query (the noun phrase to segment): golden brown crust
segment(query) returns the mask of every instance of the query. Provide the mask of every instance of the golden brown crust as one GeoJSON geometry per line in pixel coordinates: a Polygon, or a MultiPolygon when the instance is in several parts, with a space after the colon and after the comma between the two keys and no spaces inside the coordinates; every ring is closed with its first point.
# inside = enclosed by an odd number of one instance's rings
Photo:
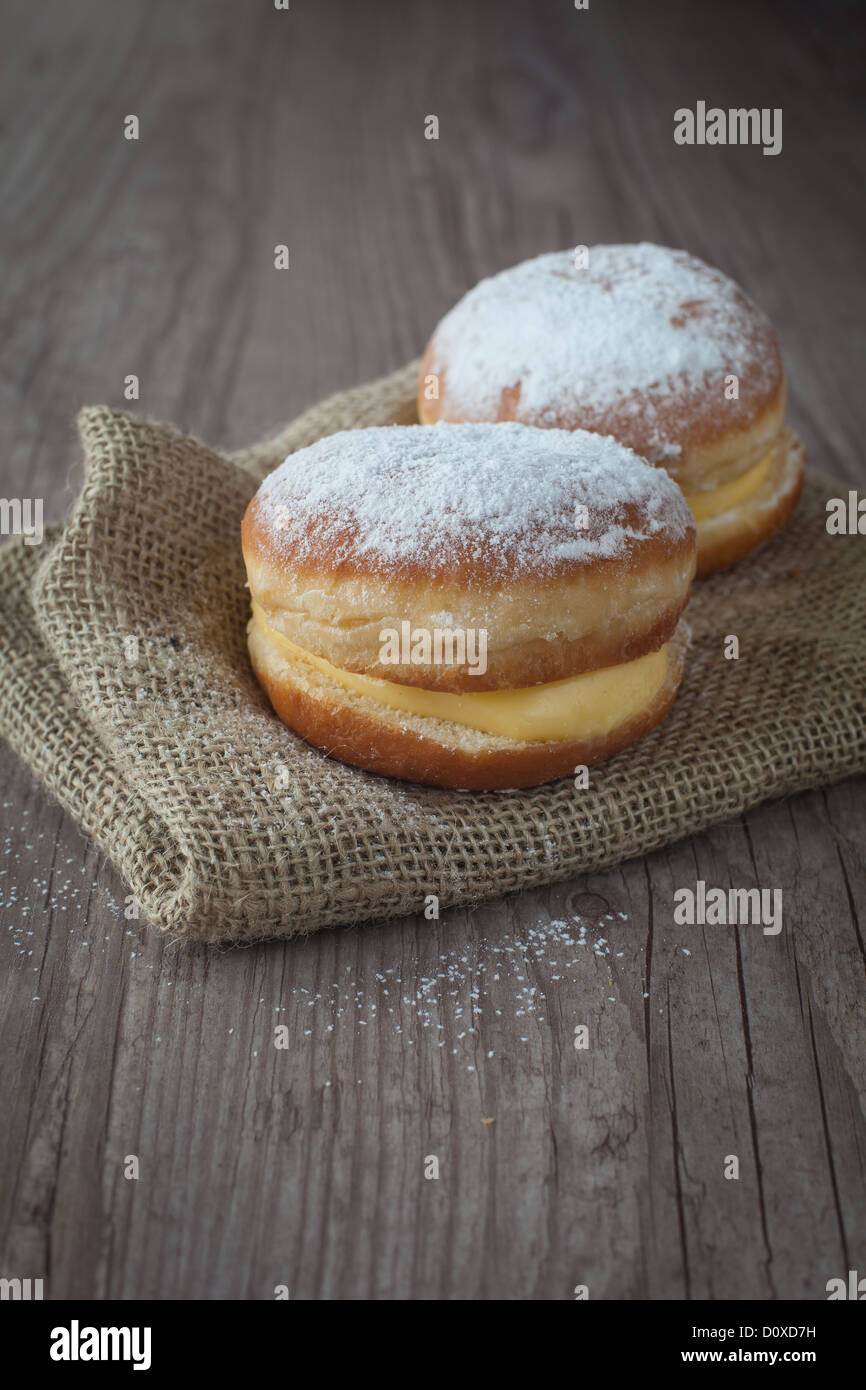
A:
{"type": "MultiPolygon", "coordinates": [[[[663,460],[664,469],[687,493],[724,485],[749,469],[779,435],[785,412],[786,386],[776,339],[767,345],[773,370],[760,392],[745,379],[740,385],[740,397],[735,401],[727,401],[722,394],[714,394],[691,400],[686,414],[681,400],[673,396],[661,403],[656,398],[654,419],[662,418],[666,430],[679,442],[681,453],[663,460]]],[[[543,428],[578,429],[610,435],[645,458],[652,458],[652,444],[642,411],[634,409],[637,393],[631,393],[618,409],[601,412],[588,408],[546,413],[543,419],[531,419],[520,409],[520,383],[502,392],[496,420],[521,422],[543,428]]],[[[439,399],[425,399],[425,381],[430,373],[435,350],[435,334],[425,351],[419,375],[417,399],[418,418],[422,424],[474,422],[488,417],[474,410],[461,410],[449,399],[447,389],[448,365],[439,368],[439,399]]]]}
{"type": "Polygon", "coordinates": [[[773,464],[767,478],[753,496],[729,511],[698,523],[698,576],[702,577],[729,567],[760,547],[786,526],[798,503],[804,479],[806,459],[804,446],[793,431],[785,429],[776,448],[773,464]]]}
{"type": "MultiPolygon", "coordinates": [[[[617,527],[634,531],[640,541],[608,557],[550,559],[541,555],[538,570],[531,569],[534,534],[502,541],[476,525],[467,531],[469,542],[462,551],[456,544],[446,555],[410,553],[396,559],[356,548],[356,526],[331,514],[326,537],[319,517],[312,517],[291,533],[280,532],[274,527],[268,504],[258,492],[250,501],[242,522],[242,545],[245,555],[269,563],[273,570],[294,576],[293,584],[300,588],[323,584],[340,593],[349,582],[372,583],[376,588],[413,589],[420,587],[440,597],[462,591],[496,594],[505,582],[513,586],[517,565],[533,586],[580,578],[585,572],[604,570],[607,583],[635,568],[637,550],[641,568],[649,570],[672,555],[687,556],[694,546],[688,514],[681,511],[677,491],[667,483],[670,492],[662,529],[649,531],[647,505],[623,494],[617,509],[617,527]]],[[[635,460],[642,470],[647,467],[645,460],[635,460]]]]}
{"type": "Polygon", "coordinates": [[[476,691],[522,687],[552,681],[629,661],[661,646],[674,630],[687,601],[695,565],[695,529],[678,538],[649,537],[639,558],[600,561],[568,578],[549,580],[515,578],[509,585],[465,584],[459,575],[434,585],[397,579],[387,581],[366,573],[334,575],[327,571],[291,570],[270,548],[270,531],[262,526],[253,501],[244,520],[243,545],[251,593],[271,627],[299,647],[343,669],[429,690],[476,691]],[[450,628],[486,633],[487,670],[480,674],[468,665],[382,663],[382,632],[408,622],[411,630],[433,631],[444,626],[443,614],[450,628]]]}
{"type": "Polygon", "coordinates": [[[678,623],[694,574],[697,541],[694,520],[676,483],[616,442],[583,432],[541,431],[514,423],[351,431],[328,437],[289,459],[265,481],[247,508],[241,527],[250,593],[266,624],[292,644],[340,669],[430,690],[461,692],[522,688],[620,664],[661,647],[678,623]]]}
{"type": "Polygon", "coordinates": [[[303,738],[329,755],[371,772],[430,785],[475,790],[490,790],[529,787],[570,775],[578,765],[588,766],[607,759],[644,736],[669,711],[682,677],[688,643],[688,628],[681,622],[669,645],[667,680],[648,708],[601,739],[558,742],[519,742],[487,735],[448,722],[400,713],[351,693],[307,667],[286,663],[253,625],[250,632],[250,653],[254,671],[279,718],[303,738]]]}
{"type": "Polygon", "coordinates": [[[785,388],[781,351],[770,320],[739,286],[718,270],[681,251],[642,244],[590,247],[587,266],[575,270],[568,253],[550,253],[514,266],[471,289],[436,327],[422,359],[417,392],[418,415],[422,423],[494,420],[610,435],[653,463],[662,464],[687,493],[728,482],[749,467],[749,458],[777,436],[783,420],[785,388]],[[652,317],[662,338],[652,341],[661,380],[646,386],[647,373],[635,367],[629,380],[628,334],[644,332],[652,317]],[[714,343],[730,356],[730,364],[701,370],[699,343],[714,343]],[[437,396],[427,400],[429,381],[435,380],[437,396]],[[736,375],[737,393],[730,398],[731,373],[736,375]],[[637,301],[645,306],[647,319],[634,311],[637,301]],[[620,342],[609,332],[619,323],[620,342]],[[580,376],[564,375],[568,363],[580,376]]]}
{"type": "MultiPolygon", "coordinates": [[[[716,370],[701,381],[695,370],[688,384],[630,391],[628,379],[612,376],[611,358],[602,347],[597,369],[606,389],[593,393],[595,366],[588,368],[586,395],[570,389],[539,394],[537,381],[526,391],[530,365],[547,380],[544,357],[554,377],[568,359],[568,348],[587,336],[574,279],[594,282],[592,269],[578,277],[554,256],[524,263],[476,288],[437,327],[422,358],[417,391],[418,418],[425,424],[493,419],[518,421],[544,428],[581,429],[607,434],[663,467],[689,497],[714,491],[748,473],[783,438],[786,389],[779,343],[766,316],[723,274],[679,253],[670,253],[672,260],[688,264],[701,293],[679,305],[669,321],[676,338],[680,327],[711,336],[726,331],[736,344],[737,395],[729,400],[730,377],[716,370]],[[547,292],[574,307],[573,343],[535,339],[531,364],[519,329],[523,300],[513,297],[515,281],[534,265],[539,269],[531,289],[542,305],[547,292]],[[497,395],[474,363],[487,361],[484,345],[493,335],[487,372],[495,374],[502,388],[497,395]],[[572,282],[560,291],[551,289],[557,274],[572,282]],[[428,384],[435,378],[438,395],[428,400],[428,384]],[[512,358],[516,369],[509,380],[508,361],[512,358]]],[[[765,488],[760,498],[698,527],[699,576],[735,563],[785,524],[795,505],[803,475],[790,465],[775,497],[765,488]]],[[[627,276],[633,256],[638,266],[653,248],[602,247],[603,280],[613,264],[627,276]]],[[[651,272],[646,282],[648,296],[655,291],[651,272]]],[[[543,312],[553,314],[552,301],[543,312]]]]}

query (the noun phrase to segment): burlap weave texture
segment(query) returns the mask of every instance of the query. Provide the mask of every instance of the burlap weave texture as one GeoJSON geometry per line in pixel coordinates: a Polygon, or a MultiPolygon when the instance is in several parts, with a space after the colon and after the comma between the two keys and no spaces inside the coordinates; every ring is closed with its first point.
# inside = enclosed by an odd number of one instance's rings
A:
{"type": "Polygon", "coordinates": [[[245,643],[248,598],[239,541],[240,517],[259,480],[289,452],[338,429],[414,421],[415,363],[387,378],[322,402],[270,440],[227,458],[166,427],[99,406],[79,418],[87,478],[72,518],[37,547],[12,542],[0,554],[1,730],[46,787],[108,854],[153,924],[184,937],[220,942],[304,933],[326,926],[418,911],[432,892],[444,908],[607,866],[682,838],[771,797],[839,779],[866,768],[866,550],[863,538],[826,535],[825,499],[848,489],[811,476],[792,527],[755,558],[696,586],[688,614],[695,640],[685,682],[669,717],[641,743],[590,773],[590,790],[577,790],[570,779],[526,792],[474,793],[429,789],[378,778],[322,757],[275,720],[251,673],[245,643]],[[739,660],[724,659],[724,638],[739,636],[739,660]]]}

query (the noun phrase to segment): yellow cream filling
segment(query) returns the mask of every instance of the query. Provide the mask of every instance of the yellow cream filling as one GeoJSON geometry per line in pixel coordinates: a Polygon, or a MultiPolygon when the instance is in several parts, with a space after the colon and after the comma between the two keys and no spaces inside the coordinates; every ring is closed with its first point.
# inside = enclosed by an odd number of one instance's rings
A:
{"type": "Polygon", "coordinates": [[[754,466],[739,477],[709,492],[685,495],[696,522],[705,521],[730,510],[741,504],[754,494],[765,480],[771,468],[774,450],[770,450],[754,466]]]}
{"type": "Polygon", "coordinates": [[[447,721],[518,741],[561,741],[601,737],[649,707],[665,682],[668,663],[668,646],[629,662],[534,687],[455,694],[403,685],[338,668],[291,642],[269,625],[260,607],[253,601],[254,621],[282,648],[287,658],[307,663],[341,687],[399,711],[447,721]]]}

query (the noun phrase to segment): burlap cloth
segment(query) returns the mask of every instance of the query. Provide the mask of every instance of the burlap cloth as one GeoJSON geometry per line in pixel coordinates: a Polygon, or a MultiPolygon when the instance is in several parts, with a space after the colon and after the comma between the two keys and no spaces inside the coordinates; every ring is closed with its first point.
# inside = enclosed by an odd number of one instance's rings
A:
{"type": "Polygon", "coordinates": [[[576,790],[570,778],[532,791],[487,794],[430,789],[377,778],[323,757],[277,722],[251,674],[245,644],[248,599],[239,541],[240,518],[257,482],[289,452],[339,429],[413,420],[414,363],[392,376],[325,401],[264,443],[227,458],[170,428],[103,407],[85,409],[79,422],[86,463],[86,482],[71,519],[34,547],[13,541],[0,552],[2,687],[0,729],[43,784],[110,856],[148,920],[167,932],[218,943],[297,934],[332,925],[418,911],[432,892],[444,908],[607,866],[675,841],[774,796],[842,778],[866,767],[866,543],[825,534],[825,498],[848,489],[811,476],[793,525],[758,557],[696,587],[689,611],[695,641],[685,681],[671,714],[649,737],[590,774],[590,790],[576,790]],[[739,659],[724,659],[727,634],[739,636],[739,659]]]}

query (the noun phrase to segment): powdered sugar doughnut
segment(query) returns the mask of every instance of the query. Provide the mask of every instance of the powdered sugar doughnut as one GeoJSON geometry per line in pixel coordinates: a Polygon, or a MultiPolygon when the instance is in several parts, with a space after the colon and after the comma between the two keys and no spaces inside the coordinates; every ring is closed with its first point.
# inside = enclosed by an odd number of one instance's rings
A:
{"type": "Polygon", "coordinates": [[[723,566],[753,548],[789,518],[802,485],[802,446],[784,432],[785,385],[779,346],[768,318],[731,279],[685,252],[643,243],[589,247],[587,266],[571,251],[547,253],[480,282],[440,321],[424,356],[417,395],[421,422],[517,420],[544,428],[585,429],[610,435],[669,472],[685,491],[698,521],[699,573],[723,566]]]}
{"type": "Polygon", "coordinates": [[[581,431],[540,430],[509,423],[375,428],[332,435],[291,456],[262,485],[243,518],[242,541],[253,605],[249,642],[253,666],[280,717],[310,741],[348,762],[414,780],[469,787],[530,785],[605,756],[637,738],[663,716],[678,686],[686,648],[680,621],[695,567],[695,524],[676,484],[613,439],[581,431]],[[436,634],[484,634],[484,667],[459,645],[445,657],[436,647],[436,634]]]}

